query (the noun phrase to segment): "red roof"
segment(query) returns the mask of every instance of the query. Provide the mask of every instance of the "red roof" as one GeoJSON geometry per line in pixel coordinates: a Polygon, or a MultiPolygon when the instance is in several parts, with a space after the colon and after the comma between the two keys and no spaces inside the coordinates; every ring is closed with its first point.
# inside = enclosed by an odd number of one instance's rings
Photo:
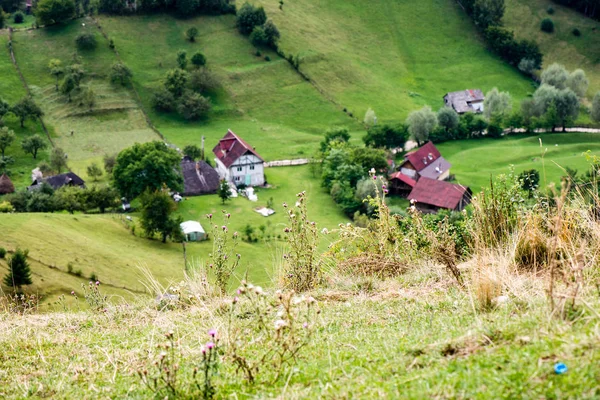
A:
{"type": "Polygon", "coordinates": [[[402,172],[396,172],[390,175],[390,180],[397,179],[412,187],[416,186],[416,181],[412,179],[406,175],[401,173],[402,172]]]}
{"type": "Polygon", "coordinates": [[[453,210],[458,208],[466,192],[471,193],[469,188],[464,186],[447,182],[421,177],[416,183],[416,184],[408,197],[409,200],[413,200],[419,203],[427,204],[442,208],[453,210]]]}
{"type": "Polygon", "coordinates": [[[431,141],[429,141],[423,146],[417,150],[413,152],[406,155],[405,160],[410,162],[416,171],[420,171],[425,168],[441,156],[439,151],[431,141]]]}
{"type": "Polygon", "coordinates": [[[260,155],[246,142],[229,129],[227,133],[213,149],[213,152],[220,161],[228,168],[239,158],[243,155],[250,153],[256,156],[262,161],[264,161],[260,155]]]}

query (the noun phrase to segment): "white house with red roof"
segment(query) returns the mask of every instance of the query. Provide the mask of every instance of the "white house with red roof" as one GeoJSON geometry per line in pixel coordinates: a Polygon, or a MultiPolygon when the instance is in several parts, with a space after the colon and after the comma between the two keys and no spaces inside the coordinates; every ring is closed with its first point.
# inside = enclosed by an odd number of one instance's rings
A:
{"type": "Polygon", "coordinates": [[[264,173],[264,159],[246,142],[230,129],[226,134],[212,150],[215,155],[216,169],[221,178],[233,183],[237,186],[241,185],[252,186],[261,186],[265,184],[264,173]]]}

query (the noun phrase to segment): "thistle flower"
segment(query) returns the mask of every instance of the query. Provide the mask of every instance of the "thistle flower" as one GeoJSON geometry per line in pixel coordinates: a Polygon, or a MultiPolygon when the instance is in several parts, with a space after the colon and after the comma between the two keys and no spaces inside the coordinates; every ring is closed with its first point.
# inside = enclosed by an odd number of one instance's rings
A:
{"type": "Polygon", "coordinates": [[[208,342],[206,345],[207,349],[209,349],[209,350],[214,348],[215,347],[215,343],[211,342],[208,342]]]}
{"type": "Polygon", "coordinates": [[[226,226],[222,226],[222,230],[226,232],[227,231],[227,227],[226,226]]]}
{"type": "Polygon", "coordinates": [[[97,286],[101,283],[98,281],[96,281],[95,284],[97,286]]]}
{"type": "Polygon", "coordinates": [[[303,323],[303,328],[306,328],[304,329],[308,328],[308,323],[304,322],[306,323],[303,323]]]}
{"type": "Polygon", "coordinates": [[[71,295],[75,295],[75,291],[71,291],[71,295]]]}
{"type": "Polygon", "coordinates": [[[212,217],[212,214],[208,214],[205,216],[209,219],[213,218],[212,217]]]}
{"type": "Polygon", "coordinates": [[[287,322],[283,320],[280,319],[280,320],[275,321],[274,325],[276,330],[279,330],[284,327],[287,326],[287,322]]]}
{"type": "Polygon", "coordinates": [[[217,333],[216,329],[212,328],[214,329],[210,329],[208,332],[208,333],[210,336],[215,337],[217,333]]]}
{"type": "Polygon", "coordinates": [[[258,286],[256,286],[255,289],[254,288],[256,294],[262,294],[263,292],[263,291],[262,287],[258,286]]]}

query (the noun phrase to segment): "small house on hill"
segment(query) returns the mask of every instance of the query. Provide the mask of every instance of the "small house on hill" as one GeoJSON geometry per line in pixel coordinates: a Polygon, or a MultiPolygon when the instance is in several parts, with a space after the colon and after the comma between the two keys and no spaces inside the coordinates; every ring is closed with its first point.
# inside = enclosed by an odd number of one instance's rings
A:
{"type": "Polygon", "coordinates": [[[60,188],[64,186],[75,186],[85,188],[85,182],[79,176],[72,172],[61,174],[44,178],[37,178],[31,183],[33,184],[26,189],[31,190],[37,190],[41,187],[43,183],[47,183],[55,190],[60,188]]]}
{"type": "Polygon", "coordinates": [[[199,222],[190,220],[191,221],[186,221],[180,224],[181,229],[186,241],[202,241],[207,239],[207,236],[202,226],[199,222]]]}
{"type": "Polygon", "coordinates": [[[405,155],[404,161],[400,164],[399,171],[403,174],[416,181],[421,177],[439,180],[445,180],[449,178],[451,164],[441,156],[440,152],[432,142],[428,142],[423,146],[415,151],[409,153],[405,155]]]}
{"type": "Polygon", "coordinates": [[[15,188],[14,185],[11,180],[6,174],[2,174],[0,177],[0,195],[8,194],[11,193],[15,192],[15,188]]]}
{"type": "Polygon", "coordinates": [[[197,162],[188,157],[184,157],[181,162],[182,173],[184,180],[184,190],[183,194],[186,196],[192,196],[216,193],[219,187],[220,181],[219,174],[209,164],[204,161],[199,161],[197,162]]]}
{"type": "Polygon", "coordinates": [[[237,185],[256,186],[261,186],[265,184],[264,173],[264,160],[251,146],[232,131],[228,130],[226,134],[212,150],[215,155],[216,169],[220,177],[237,185]]]}
{"type": "Polygon", "coordinates": [[[454,109],[459,115],[467,112],[474,112],[478,113],[483,111],[484,96],[482,91],[479,89],[470,89],[461,91],[447,93],[444,97],[445,106],[454,109]]]}
{"type": "Polygon", "coordinates": [[[424,213],[434,213],[441,209],[446,209],[456,211],[461,211],[470,203],[472,195],[471,190],[467,187],[460,185],[423,177],[418,180],[408,197],[408,199],[415,202],[415,207],[420,211],[424,213]]]}

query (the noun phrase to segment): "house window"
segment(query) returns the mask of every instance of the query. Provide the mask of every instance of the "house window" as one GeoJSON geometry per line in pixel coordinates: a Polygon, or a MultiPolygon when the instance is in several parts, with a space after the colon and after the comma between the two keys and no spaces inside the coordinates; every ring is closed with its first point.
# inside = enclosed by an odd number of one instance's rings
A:
{"type": "Polygon", "coordinates": [[[242,171],[242,167],[240,166],[238,166],[237,169],[238,172],[241,172],[242,171]]]}
{"type": "Polygon", "coordinates": [[[236,176],[235,179],[236,182],[241,180],[241,177],[240,176],[236,176]]]}
{"type": "Polygon", "coordinates": [[[252,164],[250,167],[250,170],[254,170],[255,168],[254,164],[253,166],[252,164]]]}

